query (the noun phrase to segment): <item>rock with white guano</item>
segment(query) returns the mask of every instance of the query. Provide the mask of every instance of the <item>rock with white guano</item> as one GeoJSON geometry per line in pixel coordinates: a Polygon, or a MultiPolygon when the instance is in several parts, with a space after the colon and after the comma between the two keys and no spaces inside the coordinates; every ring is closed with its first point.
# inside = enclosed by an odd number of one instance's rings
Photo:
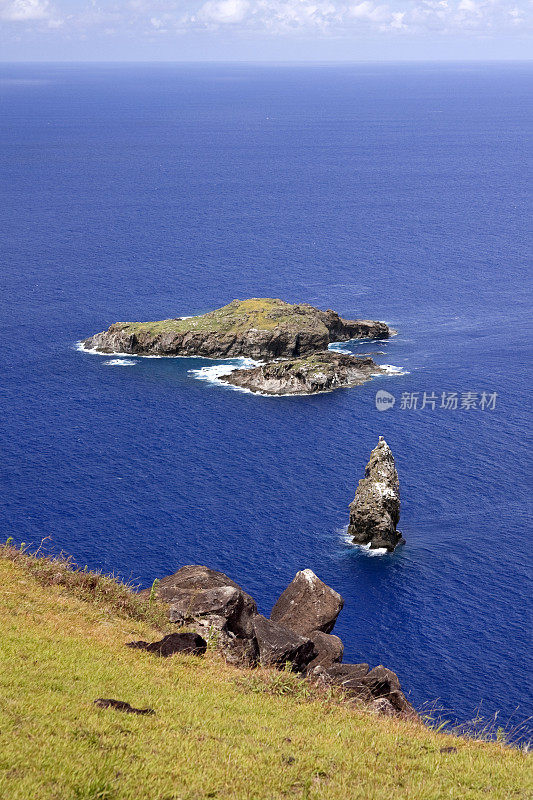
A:
{"type": "Polygon", "coordinates": [[[399,481],[392,452],[384,439],[381,435],[378,444],[371,453],[370,458],[365,470],[365,476],[359,483],[354,499],[350,505],[350,515],[348,534],[356,544],[369,545],[371,549],[383,548],[391,552],[399,544],[404,542],[402,535],[396,528],[400,518],[400,502],[399,481]]]}

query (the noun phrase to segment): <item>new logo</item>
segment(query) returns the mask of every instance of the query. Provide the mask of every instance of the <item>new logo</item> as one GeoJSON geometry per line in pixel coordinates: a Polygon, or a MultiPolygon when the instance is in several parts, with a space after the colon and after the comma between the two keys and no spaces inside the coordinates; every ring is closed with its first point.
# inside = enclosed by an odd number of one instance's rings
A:
{"type": "Polygon", "coordinates": [[[376,407],[378,411],[386,411],[393,407],[395,403],[395,397],[387,391],[383,390],[379,390],[376,394],[375,401],[376,407]]]}

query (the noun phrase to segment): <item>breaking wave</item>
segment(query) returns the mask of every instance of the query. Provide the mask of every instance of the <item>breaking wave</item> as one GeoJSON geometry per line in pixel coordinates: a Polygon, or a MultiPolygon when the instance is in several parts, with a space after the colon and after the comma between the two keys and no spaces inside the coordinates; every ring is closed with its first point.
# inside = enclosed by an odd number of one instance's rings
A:
{"type": "Polygon", "coordinates": [[[249,389],[241,387],[237,387],[219,380],[224,376],[229,374],[236,369],[250,369],[263,363],[250,358],[240,358],[232,361],[232,363],[219,363],[195,369],[188,370],[188,373],[197,379],[228,388],[248,393],[252,393],[249,389]]]}
{"type": "Polygon", "coordinates": [[[347,533],[348,526],[345,526],[338,531],[343,542],[343,543],[351,548],[355,548],[367,556],[372,557],[387,555],[388,551],[384,548],[379,548],[371,549],[370,544],[364,545],[354,543],[347,533]]]}

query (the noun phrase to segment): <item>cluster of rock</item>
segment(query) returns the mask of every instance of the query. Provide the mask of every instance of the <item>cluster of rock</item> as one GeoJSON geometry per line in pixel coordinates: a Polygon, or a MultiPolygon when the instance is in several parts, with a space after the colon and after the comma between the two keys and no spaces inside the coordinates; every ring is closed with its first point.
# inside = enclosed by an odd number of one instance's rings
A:
{"type": "Polygon", "coordinates": [[[270,362],[250,369],[238,369],[220,378],[223,382],[255,392],[273,395],[308,394],[329,391],[338,388],[360,385],[369,380],[372,376],[385,373],[384,369],[376,364],[371,357],[360,357],[328,350],[302,358],[270,362]]]}
{"type": "Polygon", "coordinates": [[[340,686],[348,696],[369,704],[379,713],[415,715],[415,711],[402,692],[397,676],[381,665],[370,670],[369,664],[342,664],[344,647],[340,639],[331,633],[344,602],[340,595],[324,583],[309,569],[301,570],[275,603],[269,619],[259,613],[254,599],[226,575],[203,566],[189,565],[162,579],[155,590],[159,598],[169,604],[169,620],[180,626],[186,626],[194,631],[170,634],[156,643],[136,642],[129,644],[163,656],[179,651],[200,654],[205,651],[206,641],[214,642],[229,663],[244,667],[266,666],[283,668],[287,666],[307,679],[324,684],[340,686]]]}
{"type": "Polygon", "coordinates": [[[380,435],[378,445],[372,450],[365,472],[365,477],[359,482],[354,499],[350,505],[350,516],[348,528],[348,534],[356,544],[367,545],[372,549],[385,549],[390,552],[405,541],[397,527],[400,516],[400,502],[399,481],[392,453],[384,438],[380,435]]]}

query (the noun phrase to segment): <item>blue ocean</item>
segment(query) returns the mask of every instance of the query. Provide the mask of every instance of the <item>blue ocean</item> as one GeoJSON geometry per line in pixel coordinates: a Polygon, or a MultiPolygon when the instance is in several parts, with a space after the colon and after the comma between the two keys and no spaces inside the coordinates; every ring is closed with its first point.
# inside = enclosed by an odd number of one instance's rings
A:
{"type": "Polygon", "coordinates": [[[1,537],[36,545],[46,536],[48,552],[66,551],[81,565],[114,572],[143,586],[191,562],[225,571],[255,597],[265,614],[299,569],[310,568],[346,598],[335,630],[345,642],[345,660],[392,667],[416,706],[434,702],[451,718],[464,722],[478,713],[513,725],[533,714],[529,686],[531,642],[531,469],[528,444],[530,370],[527,134],[531,127],[531,64],[233,65],[0,65],[0,137],[2,261],[0,390],[2,442],[1,537]],[[203,359],[111,358],[78,351],[77,341],[118,321],[151,320],[202,313],[238,298],[267,296],[334,309],[346,317],[383,319],[399,332],[388,341],[350,343],[346,348],[402,370],[356,388],[313,396],[274,398],[236,391],[211,380],[213,363],[203,359]],[[400,528],[407,542],[392,555],[373,555],[346,542],[348,507],[379,434],[386,438],[396,459],[402,497],[400,528]],[[374,400],[379,389],[392,394],[395,404],[380,412],[374,400]]]}

